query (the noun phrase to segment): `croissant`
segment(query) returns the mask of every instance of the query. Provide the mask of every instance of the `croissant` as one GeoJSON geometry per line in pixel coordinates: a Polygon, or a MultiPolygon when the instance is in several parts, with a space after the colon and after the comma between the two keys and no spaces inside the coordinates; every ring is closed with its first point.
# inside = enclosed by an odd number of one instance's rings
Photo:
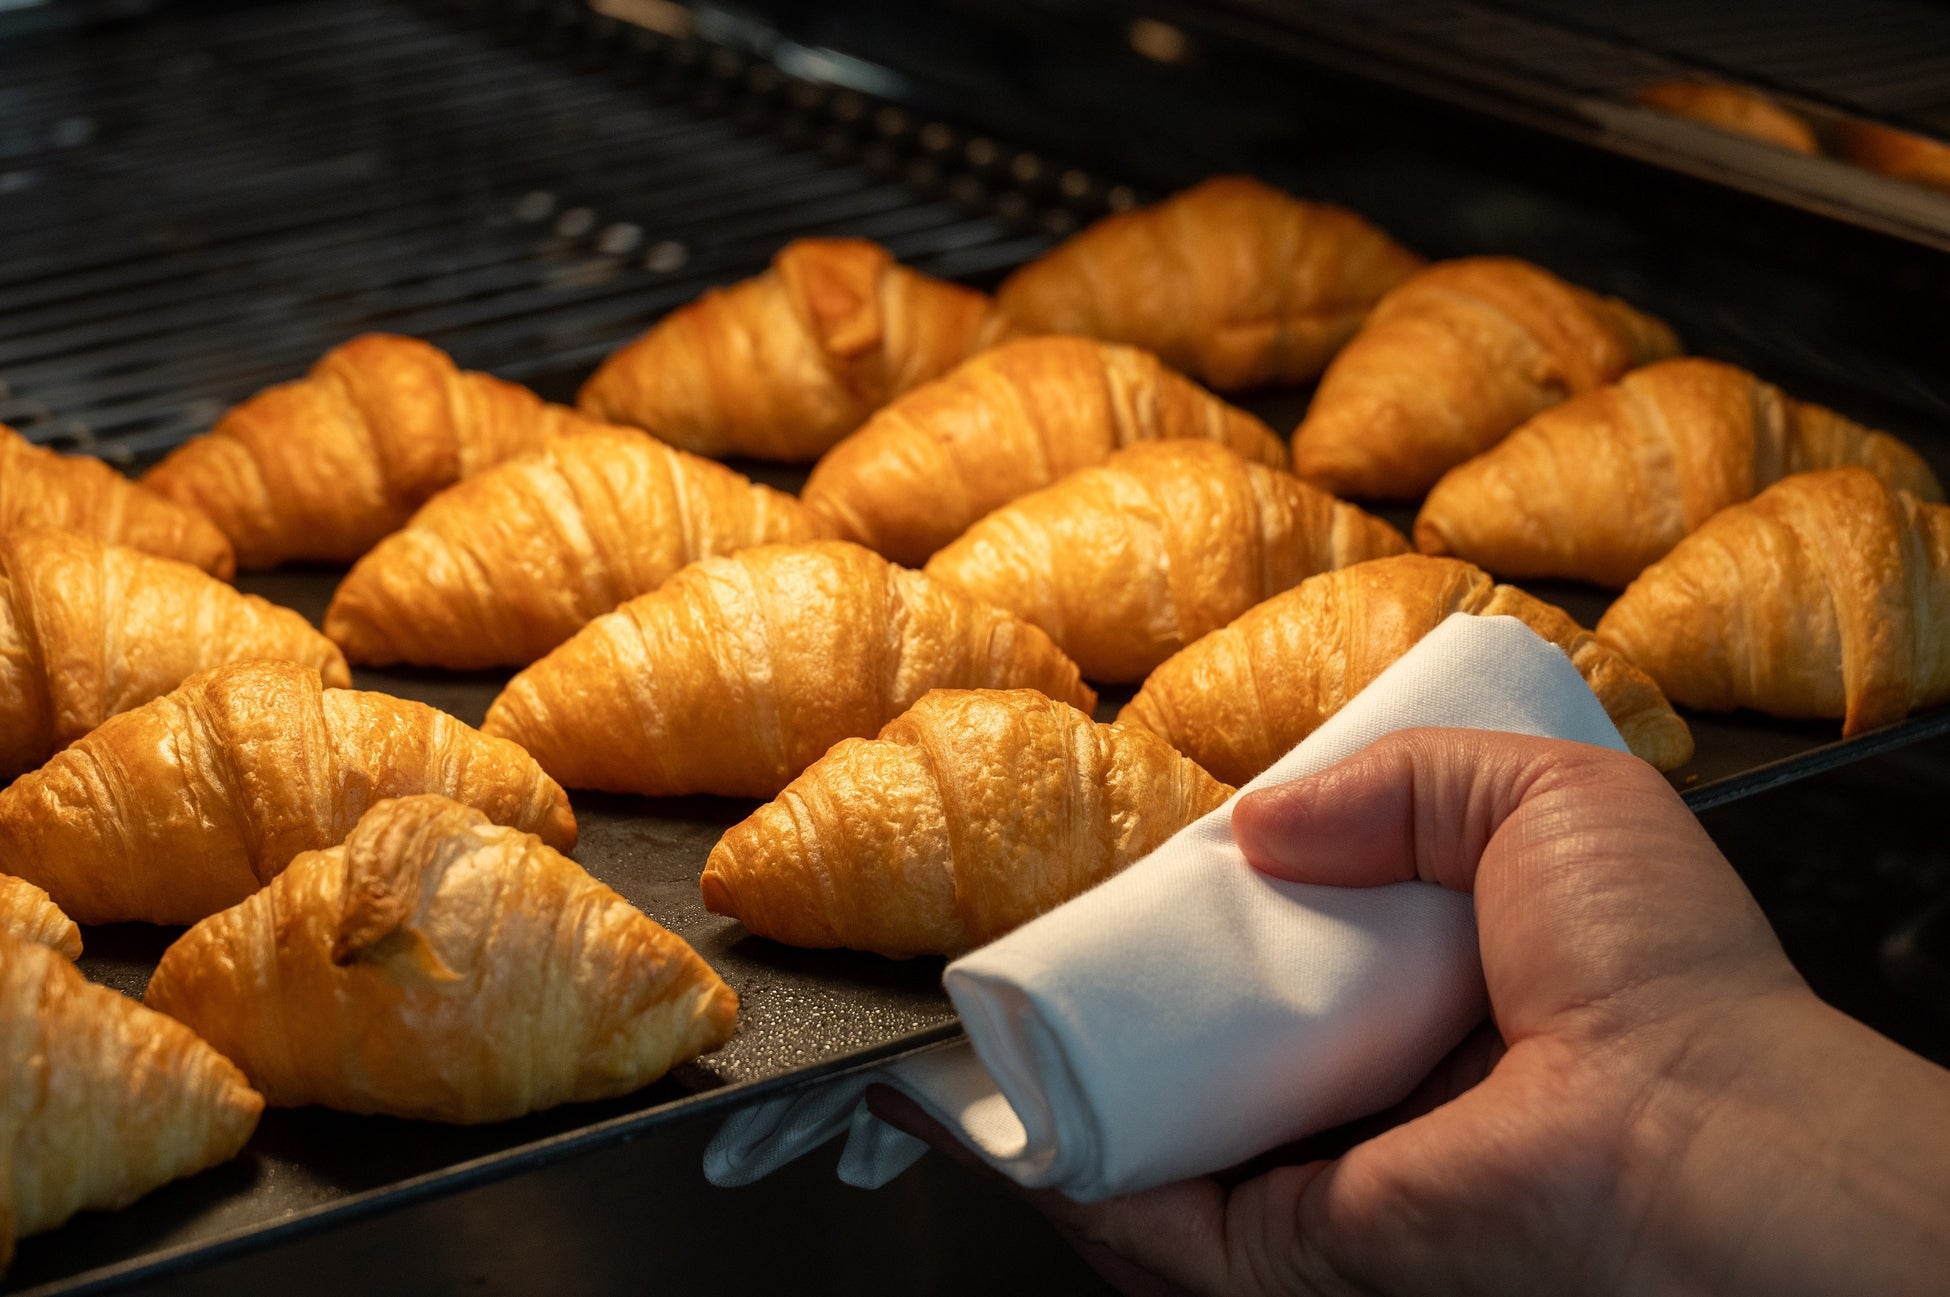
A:
{"type": "Polygon", "coordinates": [[[794,498],[633,430],[601,429],[556,438],[545,448],[517,457],[441,493],[358,562],[339,588],[324,621],[326,632],[358,662],[379,665],[406,662],[460,669],[527,664],[541,657],[591,620],[658,585],[690,561],[762,543],[812,539],[819,529],[794,498]]]}
{"type": "Polygon", "coordinates": [[[11,1260],[16,1238],[51,1230],[82,1209],[117,1209],[173,1179],[222,1163],[236,1155],[254,1130],[264,1102],[232,1064],[181,1024],[83,978],[73,964],[45,946],[0,933],[0,1270],[11,1260]]]}
{"type": "Polygon", "coordinates": [[[1042,628],[1094,681],[1137,681],[1172,653],[1263,600],[1318,572],[1405,550],[1408,544],[1392,527],[1277,470],[1250,463],[1208,441],[1174,441],[1139,444],[990,514],[928,562],[925,573],[1042,628]]]}
{"type": "Polygon", "coordinates": [[[813,461],[890,399],[945,372],[984,345],[989,324],[987,296],[898,266],[884,248],[860,239],[801,239],[780,250],[766,274],[702,296],[606,359],[580,391],[578,408],[595,419],[645,428],[665,441],[704,455],[813,461]]]}
{"type": "Polygon", "coordinates": [[[1892,489],[1866,468],[1846,467],[1788,476],[1748,502],[1721,511],[1640,575],[1611,606],[1597,627],[1598,636],[1649,674],[1674,702],[1711,711],[1748,707],[1782,717],[1842,717],[1845,737],[1900,719],[1912,709],[1950,700],[1950,508],[1892,489]]]}
{"type": "Polygon", "coordinates": [[[1158,667],[1117,717],[1118,723],[1154,733],[1219,777],[1241,784],[1263,771],[1328,720],[1381,673],[1451,615],[1513,616],[1565,652],[1597,697],[1632,752],[1664,771],[1686,764],[1694,750],[1689,731],[1650,678],[1558,609],[1455,559],[1402,554],[1315,576],[1253,608],[1227,626],[1196,641],[1158,667]]]}
{"type": "Polygon", "coordinates": [[[1898,180],[1950,191],[1950,144],[1924,136],[1859,119],[1844,119],[1836,124],[1834,138],[1835,152],[1850,163],[1898,180]]]}
{"type": "Polygon", "coordinates": [[[1096,703],[1074,664],[1038,629],[847,542],[757,547],[692,564],[658,589],[593,622],[553,653],[514,678],[488,712],[483,731],[523,745],[556,778],[573,787],[661,795],[701,792],[770,798],[841,738],[871,736],[933,687],[1033,688],[1088,710],[1096,703]]]}
{"type": "Polygon", "coordinates": [[[1616,379],[1628,369],[1675,353],[1678,341],[1665,324],[1618,301],[1587,292],[1519,259],[1485,257],[1437,263],[1384,297],[1354,340],[1331,363],[1294,438],[1295,473],[1326,490],[1369,498],[1413,498],[1426,492],[1446,470],[1486,450],[1538,411],[1616,379]]]}
{"type": "Polygon", "coordinates": [[[1641,88],[1635,95],[1637,102],[1664,112],[1696,120],[1726,132],[1738,134],[1810,156],[1820,152],[1819,144],[1808,122],[1761,93],[1745,87],[1675,78],[1657,82],[1641,88]]]}
{"type": "Polygon", "coordinates": [[[208,515],[233,543],[241,566],[266,569],[291,560],[351,562],[396,528],[437,491],[584,423],[572,410],[544,403],[529,390],[482,373],[459,370],[445,353],[421,340],[369,333],[328,351],[304,379],[268,388],[227,413],[211,432],[179,447],[143,478],[144,485],[208,515]]]}
{"type": "Polygon", "coordinates": [[[58,908],[43,890],[23,880],[0,873],[0,932],[53,948],[68,959],[78,959],[83,950],[79,927],[58,908]]]}
{"type": "Polygon", "coordinates": [[[297,853],[338,843],[375,801],[413,793],[440,792],[480,808],[497,822],[537,832],[554,847],[572,849],[576,827],[564,793],[518,747],[486,737],[431,707],[374,693],[324,689],[318,672],[289,662],[257,662],[225,667],[194,677],[174,692],[108,722],[0,794],[0,856],[9,871],[43,888],[82,924],[119,921],[187,924],[236,903],[275,877],[297,853]]]}
{"type": "Polygon", "coordinates": [[[1449,471],[1431,492],[1415,524],[1415,544],[1427,554],[1453,553],[1510,577],[1571,577],[1620,588],[1720,509],[1748,498],[1786,474],[1849,464],[1867,467],[1892,485],[1931,500],[1942,500],[1941,488],[1918,454],[1893,437],[1866,429],[1826,409],[1792,400],[1744,370],[1709,360],[1683,358],[1658,362],[1539,414],[1486,453],[1449,471]]]}
{"type": "Polygon", "coordinates": [[[1137,345],[1156,353],[1169,364],[1222,390],[1311,380],[1356,330],[1376,301],[1422,266],[1421,260],[1357,214],[1332,205],[1300,201],[1247,176],[1224,176],[1208,180],[1157,205],[1105,217],[1013,274],[997,291],[996,311],[1021,332],[1075,334],[1137,345]]]}
{"type": "Polygon", "coordinates": [[[87,457],[64,457],[31,444],[11,428],[0,423],[0,536],[19,529],[59,528],[87,534],[107,542],[190,563],[226,581],[235,573],[235,558],[229,541],[207,518],[125,478],[100,460],[87,457]]]}
{"type": "Polygon", "coordinates": [[[237,1063],[272,1106],[323,1105],[340,1110],[460,1123],[497,1122],[560,1104],[624,1095],[656,1080],[676,1064],[724,1044],[736,1026],[737,996],[690,947],[542,841],[437,795],[382,801],[367,812],[342,845],[301,855],[263,890],[195,925],[167,950],[148,985],[145,1003],[186,1023],[237,1063]]]}
{"type": "Polygon", "coordinates": [[[921,954],[954,955],[986,943],[1114,875],[1223,802],[1234,792],[1145,730],[1097,724],[1077,709],[1031,690],[987,691],[934,690],[872,740],[843,740],[792,782],[779,797],[727,832],[711,853],[700,883],[709,910],[733,916],[756,934],[796,946],[854,948],[900,958],[921,954]]]}
{"type": "Polygon", "coordinates": [[[1274,468],[1286,467],[1286,445],[1258,419],[1213,397],[1140,350],[1074,338],[1046,337],[1011,342],[972,358],[945,377],[899,398],[820,459],[802,493],[805,504],[844,537],[869,546],[898,563],[917,566],[993,509],[1080,468],[1101,464],[1117,449],[1139,441],[1203,437],[1274,468]]]}
{"type": "Polygon", "coordinates": [[[0,783],[39,766],[52,754],[115,715],[162,696],[196,673],[230,661],[275,658],[299,662],[319,670],[334,688],[350,685],[349,672],[337,648],[297,614],[219,582],[193,567],[63,531],[32,531],[0,536],[0,783]]]}

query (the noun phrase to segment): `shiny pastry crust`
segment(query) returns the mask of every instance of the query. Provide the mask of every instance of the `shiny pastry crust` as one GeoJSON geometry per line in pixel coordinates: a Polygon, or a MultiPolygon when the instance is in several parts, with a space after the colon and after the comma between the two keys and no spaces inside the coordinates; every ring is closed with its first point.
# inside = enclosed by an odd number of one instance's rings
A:
{"type": "Polygon", "coordinates": [[[526,665],[550,651],[596,617],[656,587],[690,561],[759,544],[813,539],[821,530],[793,497],[758,484],[720,465],[669,447],[639,431],[594,428],[559,438],[442,492],[362,559],[341,584],[326,615],[325,630],[357,662],[376,665],[404,662],[460,669],[526,665]]]}
{"type": "Polygon", "coordinates": [[[1263,771],[1328,720],[1383,671],[1451,615],[1513,616],[1566,653],[1635,754],[1665,771],[1689,761],[1694,747],[1688,730],[1650,678],[1559,610],[1458,560],[1403,554],[1316,576],[1252,609],[1224,628],[1202,638],[1159,666],[1119,714],[1117,722],[1153,732],[1221,778],[1242,783],[1263,771]]]}
{"type": "Polygon", "coordinates": [[[143,478],[144,485],[207,514],[230,539],[244,568],[266,568],[297,559],[349,563],[400,526],[437,491],[586,423],[570,410],[546,404],[527,389],[482,373],[459,370],[446,354],[422,340],[370,333],[328,351],[303,380],[270,387],[227,413],[211,432],[179,447],[143,478]]]}
{"type": "Polygon", "coordinates": [[[1484,451],[1545,408],[1619,378],[1626,370],[1676,353],[1678,341],[1664,324],[1618,301],[1589,293],[1519,259],[1485,257],[1438,263],[1399,286],[1377,305],[1362,329],[1328,367],[1293,443],[1296,474],[1334,493],[1367,498],[1412,498],[1422,495],[1450,468],[1484,451]]]}
{"type": "Polygon", "coordinates": [[[1171,654],[1263,600],[1315,573],[1408,549],[1393,527],[1286,474],[1245,460],[1208,441],[1141,443],[990,514],[928,562],[927,574],[1039,626],[1080,665],[1086,678],[1106,682],[1137,681],[1171,654]]]}
{"type": "Polygon", "coordinates": [[[1621,588],[1721,509],[1749,498],[1787,474],[1852,464],[1864,466],[1892,485],[1928,500],[1942,500],[1941,487],[1924,461],[1902,441],[1861,426],[1821,407],[1792,400],[1746,371],[1714,361],[1681,357],[1648,365],[1614,383],[1540,413],[1491,450],[1450,471],[1432,490],[1415,524],[1416,546],[1425,553],[1458,555],[1508,577],[1570,577],[1621,588]]]}
{"type": "Polygon", "coordinates": [[[224,585],[193,566],[102,543],[79,533],[41,530],[0,536],[0,783],[32,769],[109,718],[166,694],[192,675],[232,661],[282,658],[316,668],[334,688],[351,684],[340,651],[296,613],[224,585]]]}
{"type": "Polygon", "coordinates": [[[1850,119],[1837,124],[1834,133],[1835,151],[1848,162],[1896,179],[1950,191],[1950,143],[1866,121],[1850,119]]]}
{"type": "Polygon", "coordinates": [[[274,1107],[319,1104],[346,1111],[464,1123],[504,1120],[557,1105],[627,1094],[661,1077],[671,1066],[725,1043],[736,1025],[737,997],[691,948],[542,841],[441,797],[417,796],[380,803],[368,811],[343,845],[302,855],[263,890],[194,926],[166,952],[149,984],[145,1003],[186,1023],[238,1064],[274,1107]]]}
{"type": "Polygon", "coordinates": [[[1077,469],[1101,464],[1116,450],[1141,441],[1197,437],[1222,444],[1247,458],[1280,469],[1288,463],[1285,443],[1255,417],[1215,398],[1141,350],[1078,338],[1048,337],[1011,342],[974,357],[944,377],[898,399],[820,459],[801,497],[813,512],[831,521],[836,532],[907,566],[918,566],[986,514],[1077,469]]]}
{"type": "Polygon", "coordinates": [[[803,773],[780,796],[728,832],[711,853],[700,884],[710,911],[735,916],[753,933],[798,946],[856,948],[896,957],[924,954],[954,955],[986,943],[1114,875],[1226,800],[1233,790],[1140,729],[1095,724],[1081,711],[1033,691],[934,691],[883,729],[876,740],[846,739],[803,773]]]}
{"type": "Polygon", "coordinates": [[[0,423],[0,535],[23,529],[59,528],[83,533],[104,541],[191,564],[225,581],[234,575],[236,563],[230,542],[207,518],[125,478],[103,462],[89,457],[64,457],[31,444],[11,428],[0,423]]]}
{"type": "Polygon", "coordinates": [[[43,890],[24,880],[0,873],[0,932],[52,948],[68,959],[78,959],[82,952],[82,939],[78,926],[59,909],[43,890]]]}
{"type": "Polygon", "coordinates": [[[1674,702],[1711,711],[1745,707],[1784,717],[1842,717],[1846,737],[1898,720],[1913,709],[1950,700],[1950,510],[1891,489],[1867,469],[1848,467],[1789,476],[1752,499],[1719,512],[1630,585],[1599,622],[1598,636],[1651,675],[1674,702]]]}
{"type": "Polygon", "coordinates": [[[1423,261],[1363,218],[1338,206],[1301,201],[1246,176],[1212,178],[1157,205],[1105,217],[1013,274],[997,292],[996,310],[1019,333],[1074,334],[1140,346],[1220,390],[1311,380],[1355,331],[1376,301],[1419,268],[1423,261]]]}
{"type": "Polygon", "coordinates": [[[519,747],[484,736],[431,707],[374,693],[324,689],[317,671],[290,663],[256,662],[205,672],[157,701],[114,718],[0,794],[0,830],[8,870],[42,887],[79,922],[189,923],[236,903],[275,877],[296,854],[338,843],[376,801],[414,793],[439,792],[478,807],[498,822],[537,832],[554,847],[572,849],[576,829],[565,794],[519,747]]]}
{"type": "Polygon", "coordinates": [[[801,239],[783,248],[763,275],[703,295],[606,359],[581,390],[577,406],[593,419],[643,428],[671,444],[708,456],[740,455],[773,460],[812,461],[861,424],[869,414],[903,392],[944,373],[983,345],[990,322],[987,296],[901,267],[878,244],[858,239],[801,239]]]}
{"type": "Polygon", "coordinates": [[[51,1230],[82,1209],[119,1209],[167,1181],[222,1163],[238,1153],[254,1129],[264,1103],[234,1066],[184,1026],[105,987],[89,984],[71,962],[47,947],[0,932],[0,1269],[10,1260],[16,1238],[51,1230]]]}
{"type": "Polygon", "coordinates": [[[1089,710],[1096,702],[1073,663],[1035,627],[851,544],[830,542],[754,548],[691,565],[654,591],[593,622],[553,653],[516,677],[489,710],[484,731],[522,744],[553,776],[571,787],[660,795],[700,792],[771,797],[842,738],[871,736],[934,687],[1032,688],[1089,710]]]}
{"type": "Polygon", "coordinates": [[[1729,132],[1804,154],[1819,154],[1819,144],[1809,123],[1759,92],[1744,87],[1682,79],[1668,79],[1641,88],[1634,96],[1639,103],[1668,113],[1692,119],[1729,132]]]}

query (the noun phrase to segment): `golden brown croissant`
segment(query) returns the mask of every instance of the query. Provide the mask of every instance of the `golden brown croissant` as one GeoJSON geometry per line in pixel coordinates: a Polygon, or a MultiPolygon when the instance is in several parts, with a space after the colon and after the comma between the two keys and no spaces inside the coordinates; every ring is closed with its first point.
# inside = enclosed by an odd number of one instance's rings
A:
{"type": "Polygon", "coordinates": [[[940,375],[980,348],[990,325],[986,295],[900,267],[880,245],[860,239],[802,239],[786,245],[763,275],[705,294],[607,358],[579,392],[578,408],[595,419],[644,428],[667,442],[704,455],[806,461],[815,459],[893,397],[940,375]]]}
{"type": "Polygon", "coordinates": [[[850,543],[831,541],[755,548],[693,564],[658,589],[591,623],[548,657],[516,676],[488,711],[484,731],[522,744],[556,778],[572,787],[661,795],[701,792],[771,797],[840,739],[872,735],[933,687],[1032,688],[1089,710],[1096,697],[1079,679],[1077,667],[1038,629],[850,543]]]}
{"type": "Polygon", "coordinates": [[[346,664],[336,647],[296,613],[224,585],[192,566],[101,543],[82,534],[49,530],[0,535],[0,783],[30,770],[110,717],[160,697],[191,676],[227,662],[281,658],[314,667],[335,688],[351,684],[346,664]]]}
{"type": "Polygon", "coordinates": [[[1326,722],[1368,684],[1450,615],[1514,616],[1565,653],[1595,694],[1633,752],[1663,771],[1685,764],[1694,751],[1690,733],[1651,679],[1558,609],[1459,560],[1403,554],[1316,576],[1250,610],[1229,625],[1197,641],[1162,664],[1118,715],[1118,722],[1153,732],[1221,778],[1242,783],[1258,774],[1326,722]]]}
{"type": "Polygon", "coordinates": [[[291,663],[258,662],[225,667],[194,677],[169,695],[111,720],[0,794],[0,857],[10,871],[46,889],[61,907],[85,924],[128,920],[186,924],[234,904],[276,876],[296,854],[338,843],[377,800],[435,791],[480,808],[497,822],[536,832],[563,851],[573,847],[576,827],[564,792],[516,746],[488,738],[429,706],[374,693],[324,689],[317,671],[291,663]]]}
{"type": "Polygon", "coordinates": [[[1406,550],[1406,541],[1389,525],[1306,485],[1289,474],[1253,464],[1208,441],[1141,443],[990,514],[927,563],[927,574],[1039,626],[1080,665],[1086,678],[1106,682],[1136,681],[1181,647],[1314,573],[1406,550]]]}
{"type": "Polygon", "coordinates": [[[1950,191],[1950,144],[1924,136],[1859,119],[1847,119],[1836,124],[1833,146],[1837,155],[1858,166],[1900,180],[1950,191]]]}
{"type": "Polygon", "coordinates": [[[445,353],[421,340],[369,333],[328,351],[304,379],[268,388],[227,413],[210,433],[182,445],[143,478],[144,484],[209,516],[230,539],[244,568],[265,568],[296,559],[351,562],[400,525],[435,492],[586,423],[571,410],[544,403],[529,390],[483,373],[459,370],[445,353]]]}
{"type": "Polygon", "coordinates": [[[700,883],[709,910],[738,918],[751,932],[795,946],[854,948],[900,958],[921,954],[955,955],[992,940],[1123,870],[1191,822],[1222,804],[1234,791],[1142,729],[1095,724],[1088,715],[1034,691],[935,690],[869,740],[843,740],[792,782],[779,797],[727,832],[711,853],[700,883]]]}
{"type": "Polygon", "coordinates": [[[810,510],[832,521],[840,536],[863,543],[898,563],[916,567],[993,509],[1081,468],[1102,464],[1116,449],[1141,441],[1203,437],[1274,468],[1286,467],[1286,445],[1258,419],[1215,398],[1140,350],[1077,338],[1046,337],[1011,342],[976,356],[945,377],[901,397],[820,460],[801,495],[810,510]]]}
{"type": "Polygon", "coordinates": [[[0,536],[19,529],[60,528],[93,536],[101,540],[188,563],[227,581],[234,575],[236,565],[230,542],[207,518],[125,478],[103,462],[86,456],[65,457],[32,445],[11,428],[0,423],[0,536]]]}
{"type": "Polygon", "coordinates": [[[1640,89],[1634,96],[1640,104],[1804,154],[1817,154],[1821,149],[1808,122],[1759,92],[1746,87],[1676,78],[1656,82],[1640,89]]]}
{"type": "Polygon", "coordinates": [[[1673,701],[1710,711],[1746,707],[1784,717],[1843,717],[1845,737],[1895,721],[1912,709],[1950,700],[1950,509],[1892,489],[1865,468],[1847,467],[1788,476],[1753,499],[1719,512],[1636,579],[1601,618],[1597,634],[1654,678],[1673,701]]]}
{"type": "Polygon", "coordinates": [[[59,909],[43,890],[23,880],[0,873],[0,932],[50,947],[70,959],[78,959],[82,952],[82,942],[79,927],[59,909]]]}
{"type": "Polygon", "coordinates": [[[1459,555],[1506,577],[1574,577],[1620,588],[1720,509],[1744,500],[1787,474],[1856,463],[1919,497],[1939,501],[1943,493],[1930,469],[1908,445],[1816,406],[1795,401],[1747,372],[1719,362],[1683,357],[1646,366],[1611,384],[1542,412],[1483,455],[1452,469],[1432,490],[1415,524],[1415,541],[1424,553],[1459,555]]]}
{"type": "Polygon", "coordinates": [[[303,854],[264,889],[195,925],[167,950],[147,987],[146,1004],[187,1024],[240,1066],[273,1107],[318,1104],[347,1111],[462,1123],[496,1122],[561,1104],[627,1094],[659,1078],[676,1064],[724,1044],[736,1026],[737,996],[690,947],[542,841],[440,796],[414,796],[380,803],[367,812],[342,845],[303,854]]]}
{"type": "Polygon", "coordinates": [[[671,448],[635,430],[601,428],[562,437],[443,492],[361,559],[339,587],[325,619],[325,630],[358,663],[406,662],[460,669],[530,664],[605,611],[655,588],[690,561],[759,544],[813,539],[822,530],[791,496],[755,483],[721,465],[671,448]]]}
{"type": "Polygon", "coordinates": [[[1413,498],[1426,492],[1445,471],[1493,446],[1519,424],[1550,406],[1616,379],[1628,369],[1674,354],[1678,341],[1664,324],[1616,300],[1586,292],[1520,259],[1483,257],[1434,264],[1390,293],[1373,311],[1363,328],[1329,366],[1293,441],[1295,473],[1329,491],[1368,498],[1413,498]]]}
{"type": "Polygon", "coordinates": [[[219,1164],[236,1155],[254,1130],[264,1102],[233,1065],[182,1025],[109,989],[88,983],[71,963],[45,946],[0,933],[0,1270],[10,1261],[16,1239],[54,1228],[82,1209],[117,1209],[173,1179],[219,1164]]]}
{"type": "Polygon", "coordinates": [[[1221,390],[1311,380],[1355,331],[1377,300],[1420,267],[1422,261],[1363,218],[1338,206],[1300,201],[1247,176],[1212,178],[1155,206],[1107,216],[1016,272],[998,290],[995,309],[1020,332],[1076,334],[1140,346],[1221,390]]]}

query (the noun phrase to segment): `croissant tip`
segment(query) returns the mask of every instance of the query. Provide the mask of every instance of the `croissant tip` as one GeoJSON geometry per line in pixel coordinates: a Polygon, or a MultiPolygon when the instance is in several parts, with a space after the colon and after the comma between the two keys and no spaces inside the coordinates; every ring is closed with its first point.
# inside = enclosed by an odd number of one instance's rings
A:
{"type": "Polygon", "coordinates": [[[707,911],[713,914],[737,918],[735,901],[729,887],[714,865],[708,865],[700,879],[700,890],[707,911]]]}

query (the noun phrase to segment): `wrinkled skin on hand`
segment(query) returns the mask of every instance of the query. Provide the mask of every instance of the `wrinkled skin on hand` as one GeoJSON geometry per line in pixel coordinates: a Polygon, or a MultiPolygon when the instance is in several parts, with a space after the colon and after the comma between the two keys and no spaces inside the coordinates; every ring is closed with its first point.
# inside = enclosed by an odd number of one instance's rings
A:
{"type": "MultiPolygon", "coordinates": [[[[1085,1207],[1049,1193],[1031,1194],[1101,1273],[1128,1293],[1358,1294],[1934,1292],[1950,1273],[1950,1075],[1820,1003],[1790,966],[1752,897],[1665,780],[1638,759],[1582,745],[1470,731],[1417,730],[1392,735],[1321,775],[1247,796],[1234,808],[1234,834],[1253,866],[1276,876],[1332,885],[1371,886],[1417,878],[1474,894],[1494,1021],[1469,1039],[1404,1105],[1350,1132],[1359,1141],[1335,1156],[1195,1180],[1085,1207]]],[[[954,1142],[891,1091],[873,1093],[875,1110],[948,1146],[954,1142]]]]}

